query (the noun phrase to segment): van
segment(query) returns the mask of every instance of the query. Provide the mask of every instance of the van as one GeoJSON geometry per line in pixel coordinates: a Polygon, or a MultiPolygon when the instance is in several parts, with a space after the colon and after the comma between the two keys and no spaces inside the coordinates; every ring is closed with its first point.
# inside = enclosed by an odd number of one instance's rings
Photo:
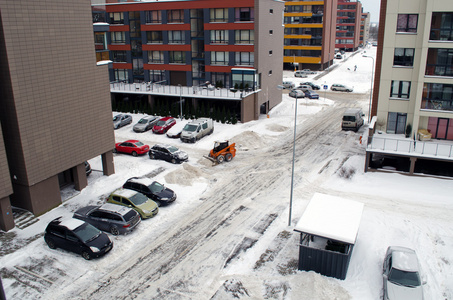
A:
{"type": "Polygon", "coordinates": [[[211,134],[214,130],[214,124],[212,119],[206,118],[201,118],[188,123],[183,129],[180,135],[181,141],[194,143],[198,140],[207,135],[211,134]]]}
{"type": "Polygon", "coordinates": [[[353,130],[356,132],[358,131],[360,127],[364,124],[364,120],[363,118],[364,114],[360,108],[351,108],[346,110],[343,114],[342,123],[342,130],[353,130]]]}

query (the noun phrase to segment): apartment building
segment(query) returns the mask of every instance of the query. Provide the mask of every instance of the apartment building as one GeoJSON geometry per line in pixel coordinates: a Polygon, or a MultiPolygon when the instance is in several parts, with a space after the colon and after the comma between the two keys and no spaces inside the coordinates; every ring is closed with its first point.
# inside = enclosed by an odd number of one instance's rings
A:
{"type": "Polygon", "coordinates": [[[284,40],[284,55],[283,59],[284,65],[284,69],[303,69],[308,68],[314,70],[323,70],[331,65],[335,54],[335,40],[337,5],[337,0],[311,1],[287,1],[285,3],[284,21],[285,25],[284,40]]]}
{"type": "Polygon", "coordinates": [[[96,156],[102,156],[104,174],[109,175],[114,172],[113,160],[114,136],[113,130],[107,65],[97,67],[93,43],[93,34],[90,3],[86,1],[50,0],[0,0],[1,17],[0,30],[0,120],[1,124],[0,141],[0,224],[3,230],[9,230],[15,225],[12,216],[11,206],[25,209],[36,215],[41,214],[62,203],[60,187],[68,184],[79,191],[87,185],[87,179],[84,162],[96,156]]]}
{"type": "Polygon", "coordinates": [[[338,0],[337,19],[337,23],[336,34],[335,47],[341,50],[348,51],[353,51],[357,50],[360,45],[360,30],[362,15],[362,5],[360,1],[353,2],[349,0],[338,0]]]}
{"type": "MultiPolygon", "coordinates": [[[[247,99],[232,100],[219,98],[201,99],[194,96],[189,101],[193,106],[208,105],[226,106],[232,108],[239,107],[242,122],[257,119],[260,113],[266,113],[281,101],[281,93],[277,88],[282,78],[281,60],[283,55],[283,36],[282,13],[285,3],[274,0],[239,0],[223,1],[211,0],[120,2],[111,0],[107,3],[93,4],[93,12],[98,60],[104,59],[106,47],[113,64],[110,74],[110,82],[141,83],[159,83],[170,86],[195,87],[204,87],[207,82],[218,88],[239,88],[251,93],[247,99]],[[105,39],[101,36],[105,32],[105,39]]],[[[148,102],[152,104],[156,98],[172,104],[180,99],[171,95],[152,95],[144,95],[148,102]]],[[[114,95],[120,101],[124,95],[114,95]]]]}
{"type": "Polygon", "coordinates": [[[365,46],[369,40],[370,20],[370,13],[368,12],[362,12],[361,22],[360,29],[360,33],[359,46],[365,46]]]}

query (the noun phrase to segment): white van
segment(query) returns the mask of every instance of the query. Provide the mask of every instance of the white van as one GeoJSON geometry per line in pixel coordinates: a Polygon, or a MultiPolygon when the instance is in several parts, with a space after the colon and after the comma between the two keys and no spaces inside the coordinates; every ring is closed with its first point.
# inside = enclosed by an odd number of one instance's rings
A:
{"type": "Polygon", "coordinates": [[[364,114],[360,108],[351,108],[346,110],[343,114],[342,123],[342,130],[353,130],[356,132],[358,131],[360,127],[364,124],[364,120],[363,118],[364,114]]]}
{"type": "Polygon", "coordinates": [[[180,135],[181,141],[194,143],[198,140],[207,135],[211,134],[214,130],[214,124],[212,119],[206,118],[201,118],[188,123],[183,129],[180,135]]]}

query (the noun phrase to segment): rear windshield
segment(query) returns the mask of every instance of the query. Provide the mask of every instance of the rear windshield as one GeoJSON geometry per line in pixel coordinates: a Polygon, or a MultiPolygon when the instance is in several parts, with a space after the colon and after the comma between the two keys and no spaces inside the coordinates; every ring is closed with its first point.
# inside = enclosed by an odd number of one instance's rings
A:
{"type": "Polygon", "coordinates": [[[145,124],[149,122],[149,120],[145,119],[140,119],[138,123],[141,124],[145,124]]]}
{"type": "Polygon", "coordinates": [[[124,217],[125,221],[128,222],[136,216],[138,214],[133,210],[131,210],[125,214],[124,217]]]}
{"type": "Polygon", "coordinates": [[[343,121],[355,122],[355,116],[343,116],[343,121]]]}

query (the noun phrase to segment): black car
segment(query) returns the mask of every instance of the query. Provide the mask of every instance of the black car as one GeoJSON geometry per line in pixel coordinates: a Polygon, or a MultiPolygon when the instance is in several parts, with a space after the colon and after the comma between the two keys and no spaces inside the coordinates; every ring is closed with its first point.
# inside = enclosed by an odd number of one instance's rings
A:
{"type": "Polygon", "coordinates": [[[124,234],[133,230],[141,222],[140,215],[133,209],[123,206],[110,203],[106,203],[101,206],[87,206],[79,209],[74,213],[73,217],[89,223],[102,231],[106,231],[112,233],[113,235],[124,234]]]}
{"type": "Polygon", "coordinates": [[[128,179],[123,186],[123,188],[133,190],[141,193],[145,195],[149,198],[158,203],[158,205],[167,205],[172,202],[176,200],[177,196],[174,191],[157,182],[150,179],[146,177],[133,177],[128,179]]]}
{"type": "Polygon", "coordinates": [[[304,83],[299,84],[302,85],[307,85],[311,86],[313,90],[320,90],[321,87],[320,86],[315,84],[311,82],[306,82],[304,83]]]}
{"type": "Polygon", "coordinates": [[[151,148],[148,153],[150,159],[158,159],[165,160],[172,163],[180,163],[184,162],[188,160],[188,155],[185,151],[180,150],[176,147],[170,145],[162,144],[157,144],[152,147],[151,148]]]}
{"type": "Polygon", "coordinates": [[[54,249],[59,248],[79,254],[87,260],[103,256],[112,249],[113,243],[107,235],[90,224],[78,219],[63,219],[60,216],[49,223],[45,231],[44,238],[49,248],[54,249]]]}

